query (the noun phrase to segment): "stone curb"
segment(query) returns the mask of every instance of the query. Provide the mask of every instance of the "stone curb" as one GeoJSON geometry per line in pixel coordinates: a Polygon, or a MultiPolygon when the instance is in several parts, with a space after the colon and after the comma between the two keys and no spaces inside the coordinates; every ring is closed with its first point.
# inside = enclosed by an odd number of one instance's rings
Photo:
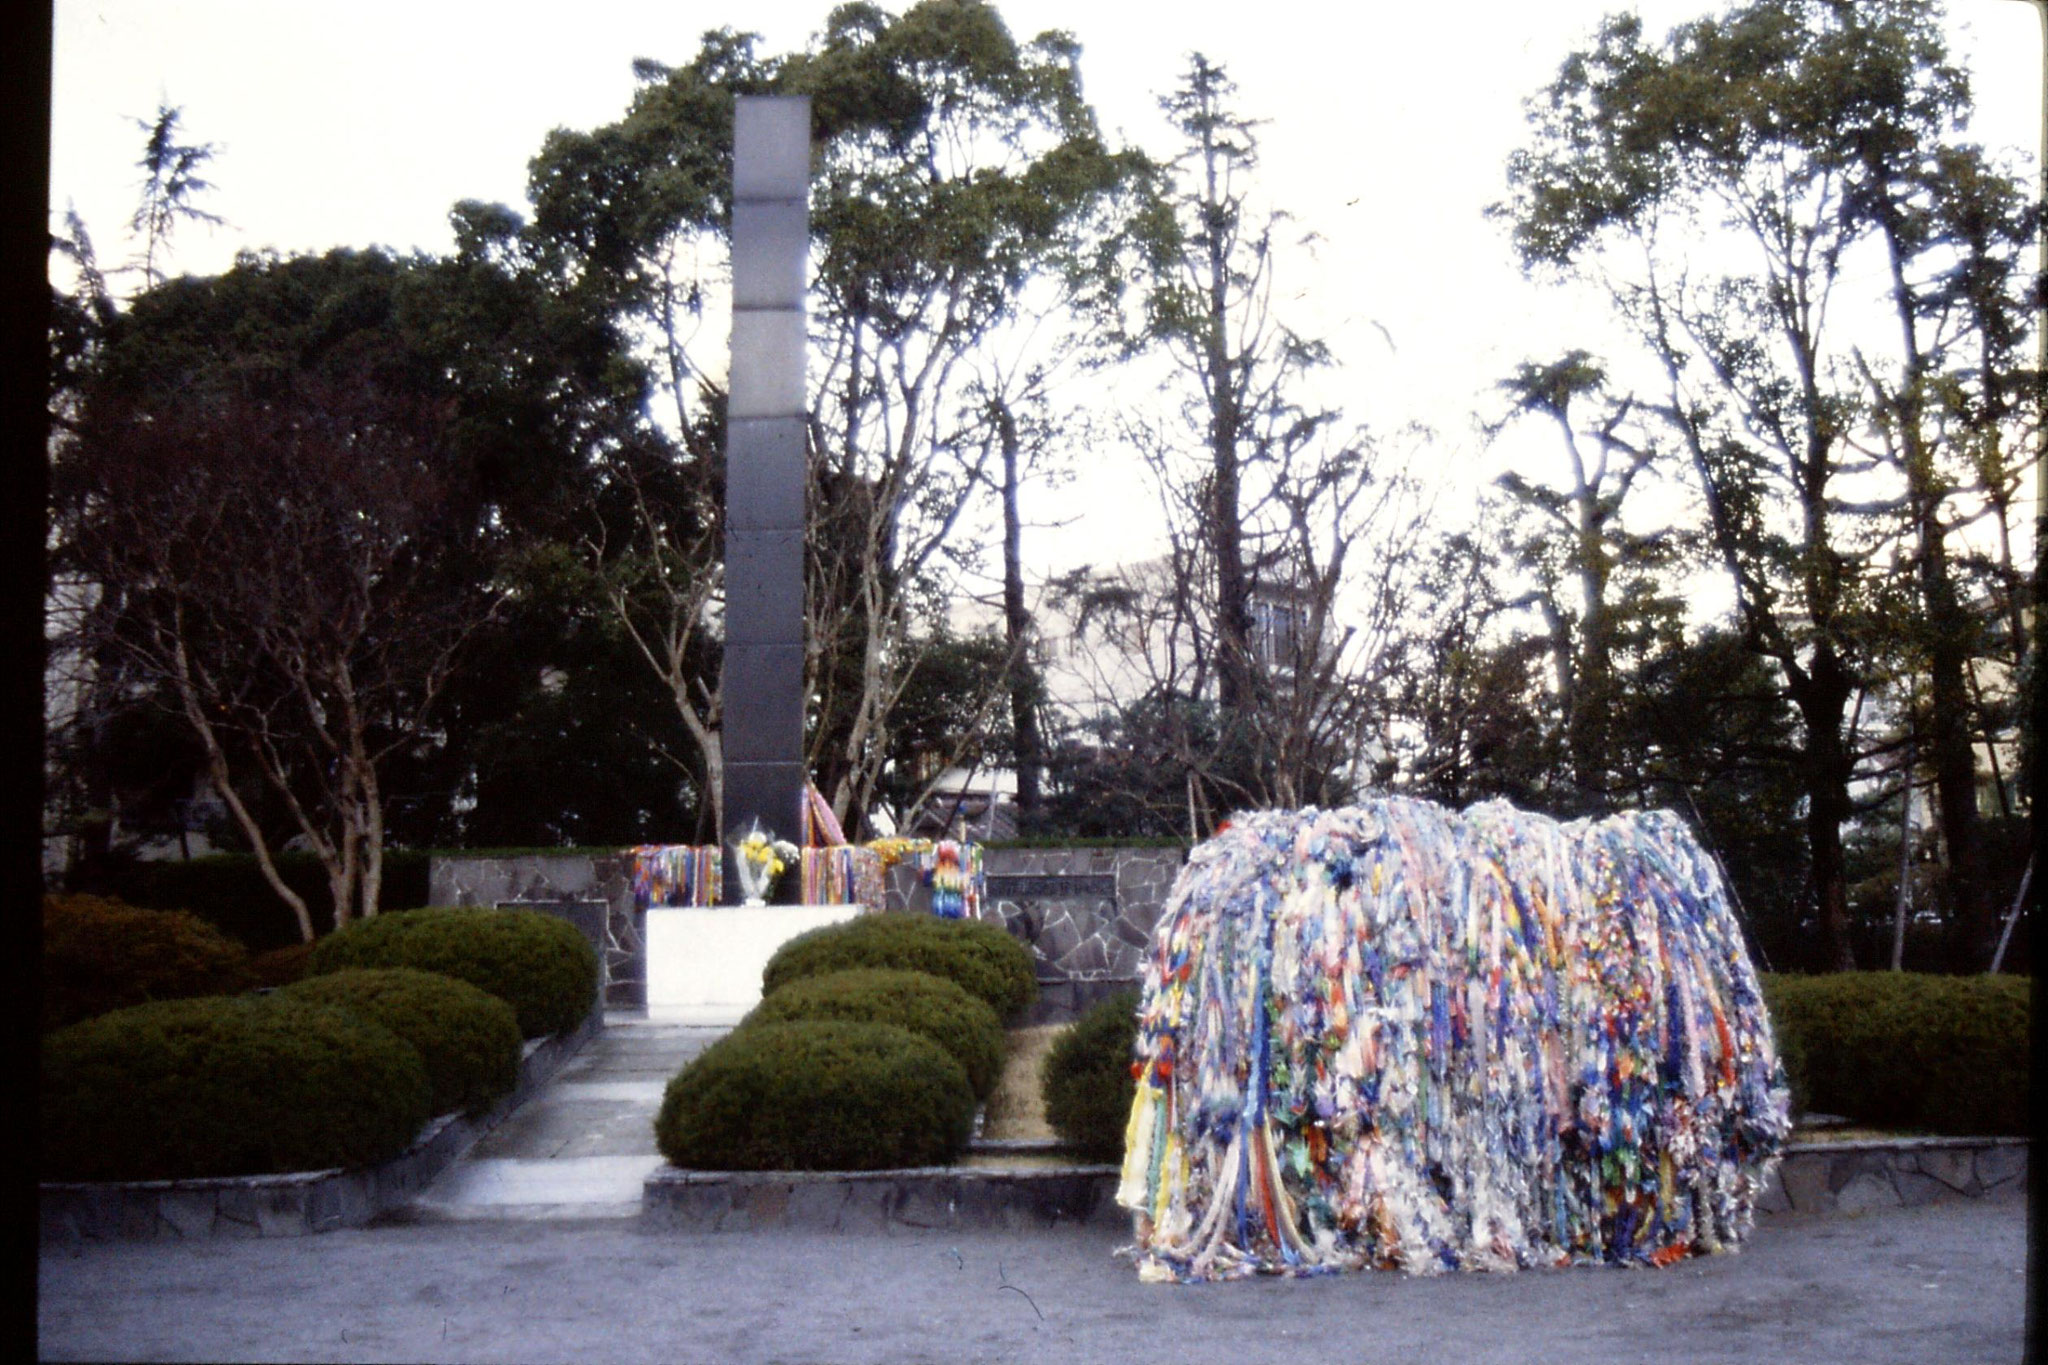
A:
{"type": "Polygon", "coordinates": [[[248,1176],[129,1182],[44,1182],[39,1191],[41,1238],[48,1242],[301,1236],[361,1225],[412,1198],[541,1087],[604,1026],[602,1010],[594,1010],[575,1030],[525,1042],[516,1088],[481,1115],[444,1114],[431,1119],[404,1153],[374,1166],[248,1176]]]}
{"type": "Polygon", "coordinates": [[[1912,1138],[1792,1144],[1768,1177],[1756,1205],[1758,1214],[1858,1213],[1874,1209],[1918,1206],[1961,1199],[2024,1200],[2027,1194],[2030,1139],[2022,1137],[1988,1138],[1912,1138]]]}
{"type": "MultiPolygon", "coordinates": [[[[946,1167],[867,1172],[722,1172],[683,1170],[664,1164],[643,1186],[642,1221],[648,1228],[696,1233],[772,1229],[867,1232],[899,1227],[1013,1230],[1078,1225],[1127,1228],[1128,1214],[1113,1199],[1120,1172],[1113,1164],[1006,1170],[946,1167]]],[[[2027,1192],[2029,1138],[1916,1138],[1791,1145],[1770,1174],[1756,1206],[1758,1214],[1852,1212],[1963,1199],[2020,1200],[2027,1192]]],[[[1045,1151],[1056,1143],[977,1143],[976,1150],[1045,1151]]]]}
{"type": "Polygon", "coordinates": [[[1009,1170],[946,1167],[857,1172],[723,1172],[682,1170],[666,1164],[648,1177],[643,1189],[641,1222],[651,1229],[700,1233],[773,1229],[849,1232],[885,1231],[892,1228],[1021,1230],[1062,1226],[1128,1227],[1128,1215],[1114,1203],[1119,1167],[1098,1165],[1009,1170]]]}

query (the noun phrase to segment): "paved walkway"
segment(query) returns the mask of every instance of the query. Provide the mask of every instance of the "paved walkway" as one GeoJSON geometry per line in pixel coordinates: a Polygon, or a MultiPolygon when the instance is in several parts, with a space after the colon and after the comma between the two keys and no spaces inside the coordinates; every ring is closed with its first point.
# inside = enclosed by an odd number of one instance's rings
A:
{"type": "Polygon", "coordinates": [[[1503,1276],[1370,1274],[1188,1286],[1144,1285],[1114,1251],[1127,1238],[1114,1231],[661,1234],[624,1219],[484,1220],[362,1228],[291,1239],[45,1246],[39,1267],[39,1354],[43,1360],[543,1362],[1085,1362],[1456,1362],[1460,1365],[1544,1365],[1580,1362],[1853,1362],[1857,1365],[2007,1365],[2022,1358],[2026,1249],[2025,1206],[2017,1201],[1956,1203],[1857,1215],[1764,1217],[1744,1250],[1649,1271],[1594,1267],[1503,1276]]]}
{"type": "Polygon", "coordinates": [[[651,1129],[667,1081],[704,1047],[728,1031],[728,1026],[651,1023],[636,1014],[607,1013],[606,1026],[539,1091],[439,1177],[399,1218],[415,1222],[486,1219],[637,1218],[644,1178],[662,1164],[651,1129]]]}

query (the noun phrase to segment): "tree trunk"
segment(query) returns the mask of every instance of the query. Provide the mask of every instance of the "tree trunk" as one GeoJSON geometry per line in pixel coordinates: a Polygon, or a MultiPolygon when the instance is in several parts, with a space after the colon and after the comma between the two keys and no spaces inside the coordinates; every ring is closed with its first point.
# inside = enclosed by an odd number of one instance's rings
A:
{"type": "Polygon", "coordinates": [[[1026,605],[1021,559],[1021,520],[1018,503],[1021,444],[1013,414],[1007,404],[997,399],[995,413],[999,426],[1003,461],[1004,575],[1004,608],[1009,667],[1009,689],[1017,783],[1019,833],[1034,827],[1042,804],[1041,781],[1045,751],[1038,719],[1038,686],[1028,662],[1032,619],[1026,605]]]}
{"type": "Polygon", "coordinates": [[[1979,856],[1975,755],[1970,726],[1970,620],[1957,601],[1941,520],[1943,492],[1925,426],[1925,393],[1929,363],[1916,330],[1915,294],[1906,277],[1907,252],[1898,213],[1886,212],[1880,220],[1889,252],[1893,298],[1906,362],[1905,375],[1890,402],[1896,414],[1915,541],[1918,586],[1928,650],[1929,714],[1927,726],[1937,817],[1948,862],[1946,882],[1949,895],[1948,955],[1954,971],[1978,970],[1990,958],[1996,913],[1986,892],[1979,856]]]}
{"type": "MultiPolygon", "coordinates": [[[[1598,490],[1589,486],[1582,471],[1578,474],[1573,495],[1577,522],[1581,615],[1576,676],[1569,721],[1569,739],[1574,780],[1582,793],[1607,793],[1609,785],[1608,732],[1612,702],[1612,631],[1606,599],[1608,576],[1604,522],[1598,503],[1598,490]]],[[[1574,469],[1583,469],[1574,447],[1574,469]]]]}
{"type": "Polygon", "coordinates": [[[1238,371],[1243,358],[1232,354],[1229,341],[1230,244],[1223,226],[1233,208],[1218,175],[1223,152],[1215,144],[1212,127],[1205,123],[1202,134],[1204,176],[1203,204],[1207,233],[1207,290],[1203,364],[1210,405],[1209,451],[1211,471],[1207,537],[1214,553],[1217,596],[1218,698],[1226,731],[1252,702],[1250,643],[1250,589],[1242,547],[1240,441],[1244,417],[1238,400],[1238,371]]]}
{"type": "Polygon", "coordinates": [[[1929,633],[1929,734],[1938,816],[1946,855],[1951,914],[1948,937],[1949,965],[1955,971],[1977,971],[1990,959],[1997,917],[1988,897],[1981,862],[1976,784],[1976,756],[1970,726],[1968,620],[1958,605],[1934,506],[1925,506],[1919,516],[1921,596],[1929,633]]]}
{"type": "Polygon", "coordinates": [[[1851,688],[1847,672],[1829,647],[1819,646],[1811,668],[1803,672],[1791,671],[1791,692],[1805,731],[1799,772],[1807,803],[1806,825],[1824,965],[1831,971],[1854,970],[1856,964],[1849,933],[1845,861],[1841,827],[1854,811],[1848,788],[1851,764],[1843,742],[1842,729],[1851,688]]]}
{"type": "Polygon", "coordinates": [[[217,732],[207,717],[191,676],[191,664],[181,641],[174,646],[175,682],[184,713],[202,743],[212,784],[247,837],[266,881],[292,911],[304,943],[313,943],[315,936],[309,909],[304,899],[284,881],[273,859],[266,838],[233,785],[225,752],[217,732]]]}
{"type": "Polygon", "coordinates": [[[1900,790],[1901,801],[1900,848],[1890,969],[1895,972],[1902,970],[1905,935],[1911,907],[1912,811],[1914,754],[1910,742],[1903,763],[1900,790]]]}
{"type": "Polygon", "coordinates": [[[384,847],[384,819],[381,790],[373,764],[366,769],[363,780],[365,824],[362,861],[358,889],[361,916],[366,919],[374,917],[380,909],[384,847]]]}

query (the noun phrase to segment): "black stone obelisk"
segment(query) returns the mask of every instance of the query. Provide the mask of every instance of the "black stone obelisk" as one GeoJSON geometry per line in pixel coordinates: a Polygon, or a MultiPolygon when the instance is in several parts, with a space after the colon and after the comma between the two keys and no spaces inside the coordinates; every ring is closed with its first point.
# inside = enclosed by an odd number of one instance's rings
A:
{"type": "Polygon", "coordinates": [[[725,549],[725,649],[722,680],[725,901],[740,901],[732,844],[756,824],[771,837],[800,842],[804,785],[803,730],[806,341],[805,293],[809,236],[810,110],[808,97],[740,97],[735,112],[732,254],[733,304],[728,411],[725,549]]]}

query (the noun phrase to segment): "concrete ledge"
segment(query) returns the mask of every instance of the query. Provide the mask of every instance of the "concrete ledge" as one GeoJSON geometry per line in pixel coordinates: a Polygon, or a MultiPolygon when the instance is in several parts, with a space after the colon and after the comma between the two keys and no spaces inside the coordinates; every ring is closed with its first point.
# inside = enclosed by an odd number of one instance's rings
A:
{"type": "Polygon", "coordinates": [[[664,1165],[644,1182],[642,1223],[662,1230],[708,1232],[796,1229],[819,1231],[872,1232],[895,1228],[969,1228],[1011,1230],[1081,1225],[1127,1228],[1129,1215],[1114,1204],[1118,1167],[1106,1165],[1010,1170],[945,1167],[862,1172],[719,1172],[684,1170],[664,1165]]]}
{"type": "Polygon", "coordinates": [[[1968,1199],[2024,1200],[2027,1195],[2029,1139],[2021,1137],[1955,1138],[1934,1137],[1791,1144],[1767,1180],[1756,1206],[1758,1214],[1861,1212],[1877,1208],[1906,1207],[1968,1199]]]}
{"type": "Polygon", "coordinates": [[[512,1092],[480,1115],[446,1114],[431,1118],[405,1152],[375,1166],[247,1176],[130,1182],[45,1182],[39,1189],[41,1236],[44,1241],[193,1240],[215,1237],[269,1237],[306,1235],[361,1225],[412,1198],[529,1097],[604,1026],[602,1010],[594,1010],[576,1030],[524,1043],[518,1083],[512,1092]]]}
{"type": "MultiPolygon", "coordinates": [[[[1120,1169],[1112,1164],[1006,1169],[947,1167],[869,1172],[718,1172],[683,1170],[664,1164],[645,1181],[641,1217],[650,1228],[695,1232],[745,1231],[784,1228],[818,1231],[878,1231],[893,1227],[1017,1229],[1080,1225],[1126,1228],[1129,1215],[1113,1202],[1120,1169]]],[[[1854,1212],[1954,1200],[2024,1200],[2027,1191],[2029,1138],[1915,1138],[1792,1145],[1774,1168],[1756,1205],[1758,1214],[1854,1212]]],[[[976,1142],[974,1152],[1023,1155],[1057,1151],[1053,1141],[976,1142]]]]}
{"type": "Polygon", "coordinates": [[[976,1137],[970,1141],[968,1148],[970,1158],[979,1155],[1014,1156],[1050,1156],[1068,1154],[1070,1150],[1065,1142],[1058,1138],[994,1138],[976,1137]]]}

